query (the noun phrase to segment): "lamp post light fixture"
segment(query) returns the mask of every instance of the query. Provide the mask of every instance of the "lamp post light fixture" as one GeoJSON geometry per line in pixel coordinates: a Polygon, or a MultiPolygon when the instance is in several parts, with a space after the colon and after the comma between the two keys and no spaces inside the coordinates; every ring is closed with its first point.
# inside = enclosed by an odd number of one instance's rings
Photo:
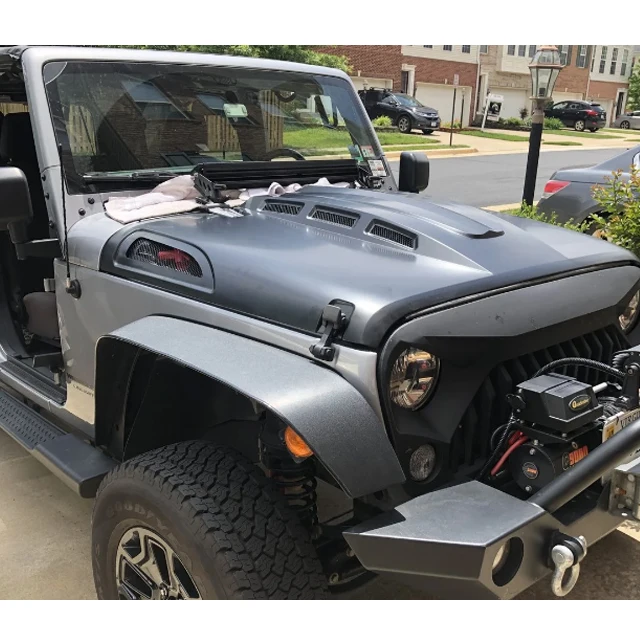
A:
{"type": "Polygon", "coordinates": [[[527,167],[525,181],[523,200],[528,206],[533,206],[544,122],[544,106],[551,99],[558,76],[563,67],[557,47],[550,45],[540,45],[537,50],[529,66],[532,79],[532,100],[534,101],[527,167]]]}

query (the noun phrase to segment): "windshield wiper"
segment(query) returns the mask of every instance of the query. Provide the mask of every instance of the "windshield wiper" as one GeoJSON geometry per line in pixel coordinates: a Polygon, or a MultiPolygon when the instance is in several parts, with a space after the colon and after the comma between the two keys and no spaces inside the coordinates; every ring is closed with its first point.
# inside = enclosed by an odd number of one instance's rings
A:
{"type": "Polygon", "coordinates": [[[83,175],[82,178],[86,184],[105,183],[155,183],[162,181],[169,180],[179,176],[188,174],[189,172],[183,173],[175,172],[133,172],[125,174],[110,173],[92,174],[83,175]]]}

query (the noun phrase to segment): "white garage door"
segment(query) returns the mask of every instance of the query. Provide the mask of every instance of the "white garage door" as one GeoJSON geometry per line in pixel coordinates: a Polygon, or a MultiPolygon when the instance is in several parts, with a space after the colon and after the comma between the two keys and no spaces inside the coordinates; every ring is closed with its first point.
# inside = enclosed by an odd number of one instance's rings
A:
{"type": "Polygon", "coordinates": [[[599,104],[602,109],[606,111],[607,117],[607,124],[610,125],[615,119],[615,108],[613,100],[605,100],[597,98],[594,98],[593,101],[595,104],[599,104]]]}
{"type": "Polygon", "coordinates": [[[393,81],[389,79],[372,78],[361,76],[359,77],[351,77],[352,81],[355,86],[356,90],[362,90],[368,88],[386,88],[390,89],[393,88],[393,81]]]}
{"type": "MultiPolygon", "coordinates": [[[[434,108],[439,112],[442,123],[447,123],[451,122],[453,102],[454,87],[449,85],[444,85],[424,83],[417,82],[416,85],[416,99],[426,106],[434,108]]],[[[472,99],[472,94],[471,87],[458,87],[455,111],[455,120],[459,121],[461,117],[462,107],[462,89],[465,89],[463,125],[468,126],[472,99]]]]}
{"type": "Polygon", "coordinates": [[[498,86],[490,89],[491,93],[503,96],[504,100],[501,113],[502,119],[511,118],[520,118],[520,112],[525,107],[530,115],[531,112],[531,103],[529,90],[499,88],[498,86]]]}

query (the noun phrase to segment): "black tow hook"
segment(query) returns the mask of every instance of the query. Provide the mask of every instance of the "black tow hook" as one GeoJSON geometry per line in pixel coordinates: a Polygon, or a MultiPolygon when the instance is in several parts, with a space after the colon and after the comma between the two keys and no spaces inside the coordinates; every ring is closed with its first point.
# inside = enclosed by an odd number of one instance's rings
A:
{"type": "Polygon", "coordinates": [[[580,574],[580,564],[587,554],[587,541],[583,536],[573,537],[558,531],[553,534],[551,541],[549,558],[550,564],[554,571],[551,585],[553,594],[557,597],[564,597],[570,593],[576,585],[580,574]]]}

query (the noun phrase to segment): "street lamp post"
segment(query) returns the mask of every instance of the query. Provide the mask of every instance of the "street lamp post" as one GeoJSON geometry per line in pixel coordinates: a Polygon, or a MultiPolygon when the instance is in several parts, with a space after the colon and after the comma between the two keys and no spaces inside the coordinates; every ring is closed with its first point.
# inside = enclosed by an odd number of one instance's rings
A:
{"type": "Polygon", "coordinates": [[[562,66],[558,49],[551,45],[540,45],[529,67],[532,79],[534,110],[532,116],[532,123],[530,137],[529,150],[525,180],[523,200],[528,206],[533,206],[544,120],[544,105],[552,96],[553,90],[562,66]]]}

